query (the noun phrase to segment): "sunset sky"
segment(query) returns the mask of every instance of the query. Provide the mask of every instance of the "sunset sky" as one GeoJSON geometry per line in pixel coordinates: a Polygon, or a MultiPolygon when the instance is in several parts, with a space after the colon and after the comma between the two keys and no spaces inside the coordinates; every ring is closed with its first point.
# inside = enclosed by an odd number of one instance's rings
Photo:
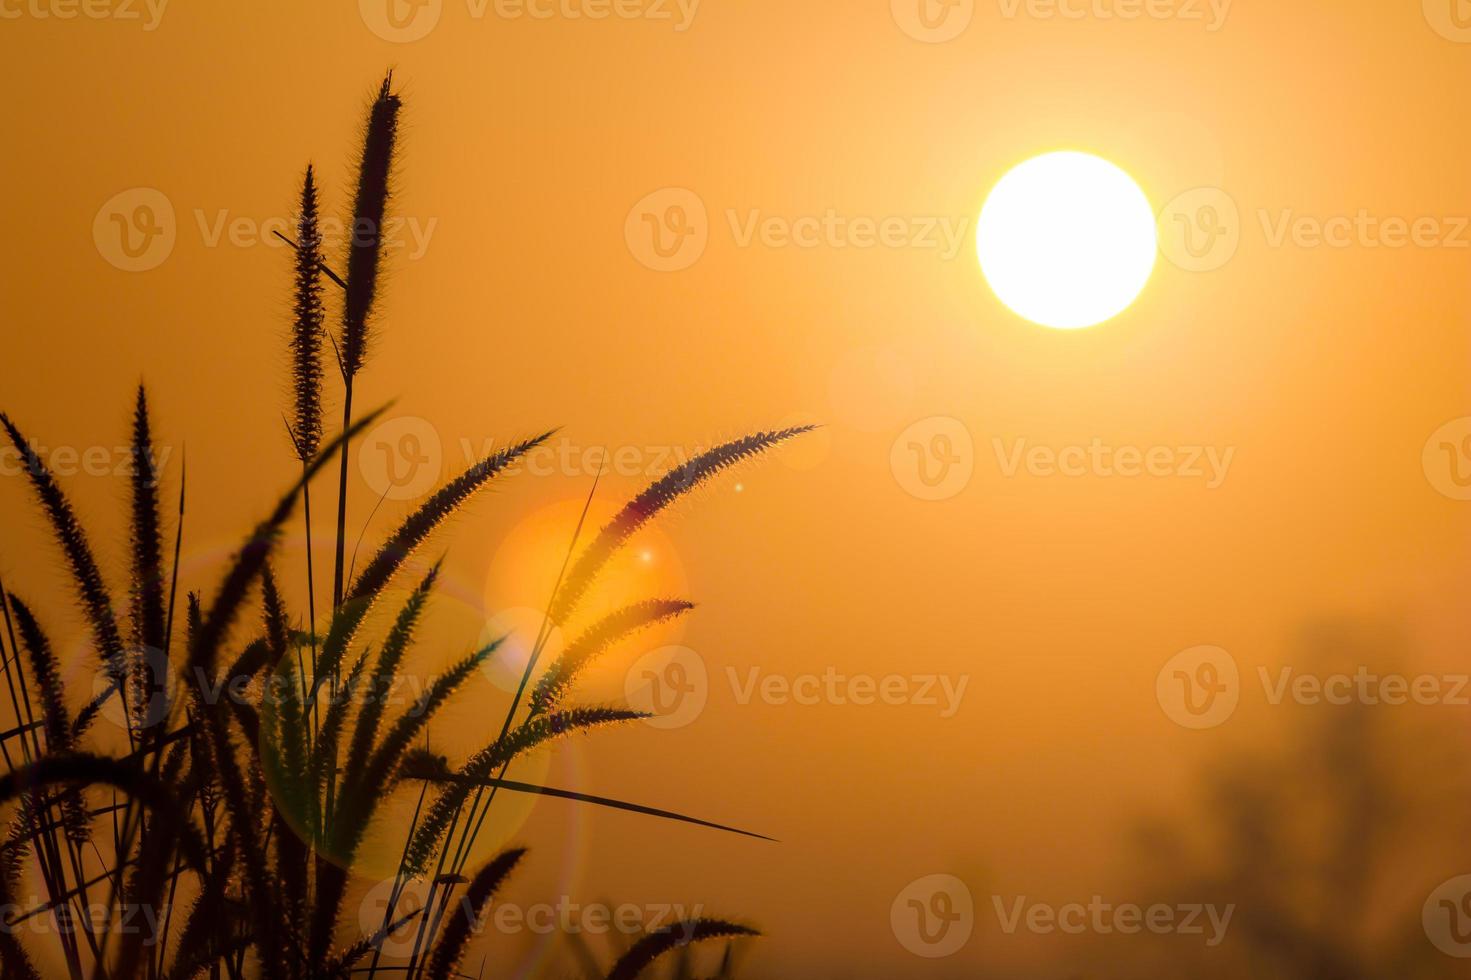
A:
{"type": "MultiPolygon", "coordinates": [[[[497,485],[433,542],[449,571],[431,616],[445,663],[489,632],[534,629],[605,449],[591,526],[690,452],[753,431],[817,422],[822,428],[687,500],[626,552],[599,601],[678,594],[699,604],[679,626],[641,635],[600,666],[586,690],[595,700],[659,699],[646,682],[695,684],[703,704],[669,720],[564,742],[521,776],[753,830],[778,844],[554,800],[507,800],[495,838],[533,848],[509,901],[679,904],[758,925],[739,977],[1060,976],[1085,939],[1005,929],[996,903],[1140,902],[1129,841],[1142,819],[1178,817],[1194,804],[1200,772],[1236,752],[1285,746],[1309,705],[1272,696],[1282,671],[1317,673],[1300,640],[1318,622],[1396,635],[1395,655],[1349,654],[1347,668],[1445,680],[1464,674],[1471,544],[1471,21],[1453,0],[804,0],[367,0],[329,4],[103,1],[74,10],[64,0],[0,0],[8,233],[0,238],[6,339],[0,404],[51,456],[120,584],[127,498],[117,465],[138,380],[154,400],[169,500],[188,459],[184,579],[211,591],[229,553],[299,471],[284,431],[291,255],[270,233],[288,231],[304,165],[315,164],[327,214],[347,215],[363,109],[387,68],[406,99],[383,318],[354,405],[393,405],[353,462],[350,534],[377,541],[438,481],[508,441],[560,426],[548,453],[497,485]],[[1059,149],[1101,156],[1132,176],[1158,219],[1159,256],[1131,307],[1090,329],[1054,330],[1027,321],[998,300],[977,262],[976,223],[988,193],[1016,164],[1059,149]],[[960,879],[974,903],[970,938],[943,956],[903,926],[906,890],[935,874],[960,879]],[[1172,657],[1218,647],[1235,671],[1235,711],[1203,723],[1172,698],[1172,657]]],[[[94,670],[44,526],[10,455],[0,460],[0,575],[48,611],[82,687],[94,670]]],[[[493,739],[509,694],[489,673],[434,730],[452,756],[493,739]]],[[[477,939],[489,975],[553,976],[563,953],[526,932],[477,939]]],[[[1441,881],[1471,871],[1459,855],[1429,854],[1402,885],[1412,914],[1441,881]]],[[[1450,726],[1468,751],[1467,707],[1445,702],[1373,710],[1450,726]]],[[[299,580],[300,526],[287,541],[286,578],[299,580]]]]}

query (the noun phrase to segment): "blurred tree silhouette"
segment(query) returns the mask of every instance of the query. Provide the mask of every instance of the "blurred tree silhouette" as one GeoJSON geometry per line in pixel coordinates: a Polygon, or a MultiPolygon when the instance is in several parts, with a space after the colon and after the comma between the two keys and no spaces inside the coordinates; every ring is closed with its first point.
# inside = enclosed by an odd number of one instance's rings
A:
{"type": "MultiPolygon", "coordinates": [[[[1236,906],[1224,943],[1211,949],[1197,936],[1105,936],[1091,950],[1086,976],[1256,977],[1265,980],[1329,980],[1449,978],[1467,976],[1466,963],[1440,952],[1426,936],[1421,917],[1425,901],[1441,882],[1471,870],[1464,822],[1471,805],[1465,749],[1466,708],[1457,706],[1373,703],[1355,693],[1350,704],[1299,704],[1289,698],[1267,710],[1273,733],[1248,750],[1218,761],[1204,774],[1199,803],[1187,819],[1148,818],[1137,828],[1134,853],[1139,855],[1132,891],[1142,900],[1236,906]]],[[[1407,670],[1403,643],[1394,627],[1358,621],[1334,621],[1305,629],[1295,673],[1354,675],[1362,666],[1370,675],[1433,673],[1407,670]]],[[[1255,673],[1243,667],[1243,684],[1257,684],[1255,673]]]]}

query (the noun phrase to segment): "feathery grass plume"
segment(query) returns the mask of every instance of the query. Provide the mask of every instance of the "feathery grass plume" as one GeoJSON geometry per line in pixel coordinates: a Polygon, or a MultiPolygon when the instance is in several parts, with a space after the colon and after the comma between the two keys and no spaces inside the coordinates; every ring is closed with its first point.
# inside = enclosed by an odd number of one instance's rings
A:
{"type": "Polygon", "coordinates": [[[455,975],[471,935],[479,926],[494,895],[525,854],[525,848],[506,850],[489,862],[474,876],[459,909],[459,914],[452,915],[429,962],[427,973],[428,977],[449,977],[455,975]]]}
{"type": "Polygon", "coordinates": [[[42,708],[47,752],[66,752],[72,748],[72,736],[59,664],[49,641],[28,606],[15,593],[9,593],[9,599],[22,643],[30,655],[32,674],[38,687],[42,708]]]}
{"type": "MultiPolygon", "coordinates": [[[[403,756],[433,716],[470,676],[504,644],[504,637],[488,644],[456,663],[433,680],[428,687],[390,729],[375,752],[371,756],[361,775],[351,784],[358,800],[368,800],[389,786],[403,756]]],[[[349,815],[344,821],[350,829],[355,822],[349,815]]]]}
{"type": "Polygon", "coordinates": [[[391,90],[392,76],[390,71],[383,81],[370,108],[359,165],[352,226],[346,261],[346,293],[343,312],[342,355],[344,374],[350,378],[356,375],[366,359],[370,342],[371,318],[378,289],[380,267],[384,251],[383,230],[388,204],[401,98],[391,90]]]}
{"type": "Polygon", "coordinates": [[[608,707],[575,707],[529,720],[511,731],[507,736],[483,748],[468,760],[456,773],[457,780],[444,788],[415,832],[408,848],[405,866],[413,874],[424,874],[438,844],[473,789],[475,780],[482,780],[518,756],[548,741],[566,734],[648,717],[647,713],[608,707]]]}
{"type": "Polygon", "coordinates": [[[132,652],[131,700],[137,716],[134,721],[140,731],[167,720],[147,717],[145,707],[150,703],[153,684],[164,685],[166,677],[151,677],[153,673],[167,671],[163,660],[166,642],[165,580],[158,477],[145,387],[140,384],[137,391],[132,431],[130,630],[132,652]]]}
{"type": "MultiPolygon", "coordinates": [[[[360,159],[347,257],[341,339],[338,350],[343,383],[343,429],[347,428],[351,419],[354,382],[367,357],[383,252],[383,226],[387,210],[401,98],[391,91],[392,73],[387,74],[369,111],[360,159]]],[[[335,542],[333,600],[334,608],[341,605],[343,597],[349,452],[345,442],[340,451],[338,506],[335,542]]]]}
{"type": "Polygon", "coordinates": [[[0,962],[3,966],[3,976],[8,980],[41,980],[40,976],[25,949],[18,939],[19,931],[11,922],[9,910],[18,907],[14,897],[13,883],[0,876],[0,962]]]}
{"type": "Polygon", "coordinates": [[[325,314],[319,270],[323,262],[317,198],[313,166],[307,165],[300,198],[295,262],[294,318],[290,342],[293,390],[292,436],[298,459],[305,463],[318,453],[323,433],[322,392],[322,345],[324,333],[325,314]]]}
{"type": "Polygon", "coordinates": [[[653,483],[631,501],[604,527],[576,561],[551,607],[551,620],[557,624],[566,624],[602,569],[631,536],[677,499],[701,485],[728,468],[764,452],[790,439],[813,430],[816,426],[806,425],[750,435],[715,447],[675,468],[653,483]]]}
{"type": "Polygon", "coordinates": [[[535,437],[521,441],[482,459],[434,493],[385,543],[353,584],[346,597],[350,600],[363,599],[374,595],[387,585],[393,574],[409,559],[432,532],[456,513],[474,494],[502,472],[529,452],[540,446],[555,434],[556,430],[550,430],[535,437]]]}
{"type": "Polygon", "coordinates": [[[386,702],[395,680],[398,668],[413,638],[415,630],[442,567],[440,562],[433,566],[405,603],[386,639],[369,681],[368,698],[359,716],[349,751],[346,769],[349,778],[363,772],[376,739],[386,702]]]}
{"type": "MultiPolygon", "coordinates": [[[[36,681],[43,712],[43,724],[46,737],[47,754],[69,752],[73,747],[72,725],[65,703],[65,693],[59,665],[50,641],[25,603],[12,593],[9,598],[22,643],[30,657],[33,677],[36,681]]],[[[84,846],[90,839],[90,822],[83,797],[79,791],[67,791],[59,800],[66,832],[72,842],[84,846]]]]}
{"type": "Polygon", "coordinates": [[[617,963],[607,976],[607,980],[634,980],[657,959],[670,951],[692,943],[724,938],[760,936],[759,932],[748,927],[716,919],[699,918],[679,922],[650,932],[640,939],[617,963]]]}
{"type": "Polygon", "coordinates": [[[407,562],[433,531],[460,510],[470,497],[528,452],[545,442],[554,433],[550,431],[487,456],[438,490],[413,513],[388,539],[353,584],[330,623],[323,647],[319,675],[314,684],[312,695],[338,667],[358,628],[396,572],[407,562]]]}
{"type": "Polygon", "coordinates": [[[553,709],[570,690],[577,678],[596,658],[610,647],[638,631],[679,616],[693,608],[693,604],[683,600],[661,600],[634,603],[605,616],[568,645],[539,680],[529,699],[529,707],[533,717],[553,709]]]}
{"type": "Polygon", "coordinates": [[[125,681],[125,658],[123,645],[111,598],[87,540],[87,536],[65,494],[31,445],[5,413],[0,413],[0,422],[20,456],[32,486],[47,516],[53,532],[64,553],[101,659],[118,685],[125,681]]]}
{"type": "MultiPolygon", "coordinates": [[[[325,976],[344,978],[350,977],[352,973],[351,968],[368,953],[373,952],[387,939],[393,936],[404,927],[413,922],[423,913],[423,909],[416,909],[409,912],[371,934],[361,937],[328,963],[324,972],[325,976]]],[[[373,976],[373,970],[369,969],[369,976],[373,976]]]]}
{"type": "MultiPolygon", "coordinates": [[[[319,450],[323,432],[322,388],[322,349],[325,319],[320,272],[323,267],[317,198],[313,167],[309,164],[305,171],[299,207],[297,241],[295,251],[295,279],[293,329],[290,342],[294,396],[291,436],[298,458],[304,467],[319,450]]],[[[312,546],[312,514],[310,484],[302,487],[305,530],[306,585],[312,672],[316,672],[317,660],[314,552],[312,546]]]]}

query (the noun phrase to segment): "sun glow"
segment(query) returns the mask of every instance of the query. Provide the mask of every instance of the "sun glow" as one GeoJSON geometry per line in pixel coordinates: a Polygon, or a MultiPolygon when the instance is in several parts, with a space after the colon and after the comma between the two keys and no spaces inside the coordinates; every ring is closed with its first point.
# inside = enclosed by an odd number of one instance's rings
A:
{"type": "Polygon", "coordinates": [[[981,212],[977,230],[977,250],[983,272],[994,293],[1011,311],[1039,325],[1062,329],[1088,328],[1116,316],[1132,304],[1151,276],[1157,251],[1156,224],[1152,206],[1136,182],[1115,164],[1086,153],[1064,151],[1039,156],[1014,167],[992,189],[981,212]]]}

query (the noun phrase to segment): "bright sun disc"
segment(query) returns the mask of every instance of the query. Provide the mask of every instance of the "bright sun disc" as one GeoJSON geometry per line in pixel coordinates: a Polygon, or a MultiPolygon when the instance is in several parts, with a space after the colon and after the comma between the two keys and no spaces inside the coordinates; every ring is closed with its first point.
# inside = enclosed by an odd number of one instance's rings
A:
{"type": "Polygon", "coordinates": [[[995,294],[1010,310],[1035,323],[1061,330],[1094,326],[1124,311],[1142,291],[1152,272],[1157,251],[1156,222],[1149,200],[1131,177],[1116,165],[1090,154],[1066,151],[1039,156],[1016,166],[999,181],[986,200],[977,225],[977,248],[982,271],[995,294]]]}

